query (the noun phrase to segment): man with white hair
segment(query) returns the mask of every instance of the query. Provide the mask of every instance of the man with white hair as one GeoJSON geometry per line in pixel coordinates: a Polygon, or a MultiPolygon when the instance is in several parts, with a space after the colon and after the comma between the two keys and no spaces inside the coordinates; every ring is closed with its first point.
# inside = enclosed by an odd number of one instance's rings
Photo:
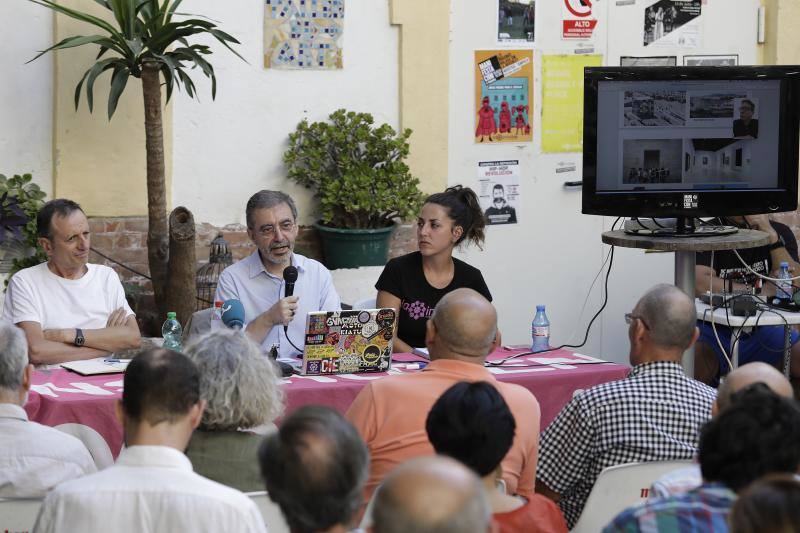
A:
{"type": "Polygon", "coordinates": [[[42,497],[53,487],[64,481],[71,480],[96,471],[96,467],[88,450],[77,438],[52,428],[29,421],[23,406],[26,402],[31,383],[33,367],[28,361],[28,349],[24,332],[9,323],[0,321],[0,497],[6,498],[17,497],[31,498],[42,497]]]}

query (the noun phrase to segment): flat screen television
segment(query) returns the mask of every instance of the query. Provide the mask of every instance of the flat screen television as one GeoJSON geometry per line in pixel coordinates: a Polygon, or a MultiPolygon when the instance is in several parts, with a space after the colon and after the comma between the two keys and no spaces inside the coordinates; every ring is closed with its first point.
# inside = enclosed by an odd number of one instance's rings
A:
{"type": "Polygon", "coordinates": [[[789,211],[797,209],[800,114],[800,66],[742,67],[594,67],[585,69],[583,181],[582,213],[634,217],[711,217],[789,211]]]}

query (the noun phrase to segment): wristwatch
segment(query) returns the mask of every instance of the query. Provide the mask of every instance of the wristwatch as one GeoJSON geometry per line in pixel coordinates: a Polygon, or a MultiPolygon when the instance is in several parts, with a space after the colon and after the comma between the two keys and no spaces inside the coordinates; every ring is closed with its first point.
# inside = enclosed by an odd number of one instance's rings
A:
{"type": "Polygon", "coordinates": [[[74,341],[74,345],[80,347],[84,346],[85,340],[82,329],[78,328],[76,328],[76,335],[74,341]]]}
{"type": "Polygon", "coordinates": [[[775,250],[779,248],[785,247],[785,242],[782,236],[780,234],[777,241],[769,245],[768,250],[771,251],[775,250]]]}

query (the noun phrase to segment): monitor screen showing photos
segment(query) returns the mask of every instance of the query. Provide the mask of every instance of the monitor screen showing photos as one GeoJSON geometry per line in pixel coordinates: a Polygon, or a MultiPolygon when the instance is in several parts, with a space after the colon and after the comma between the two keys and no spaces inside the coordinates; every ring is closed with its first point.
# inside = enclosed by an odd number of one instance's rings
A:
{"type": "Polygon", "coordinates": [[[781,83],[778,79],[722,80],[599,81],[597,85],[597,147],[596,192],[695,190],[762,190],[778,188],[779,126],[781,83]]]}

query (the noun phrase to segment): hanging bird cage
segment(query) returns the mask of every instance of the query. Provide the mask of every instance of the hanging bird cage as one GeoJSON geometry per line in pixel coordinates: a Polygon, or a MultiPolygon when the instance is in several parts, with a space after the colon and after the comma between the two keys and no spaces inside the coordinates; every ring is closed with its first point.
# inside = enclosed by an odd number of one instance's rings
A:
{"type": "Polygon", "coordinates": [[[196,275],[197,301],[196,309],[201,310],[213,306],[213,302],[219,277],[224,269],[232,264],[232,255],[229,250],[227,242],[220,232],[211,243],[208,263],[199,268],[196,275]]]}

